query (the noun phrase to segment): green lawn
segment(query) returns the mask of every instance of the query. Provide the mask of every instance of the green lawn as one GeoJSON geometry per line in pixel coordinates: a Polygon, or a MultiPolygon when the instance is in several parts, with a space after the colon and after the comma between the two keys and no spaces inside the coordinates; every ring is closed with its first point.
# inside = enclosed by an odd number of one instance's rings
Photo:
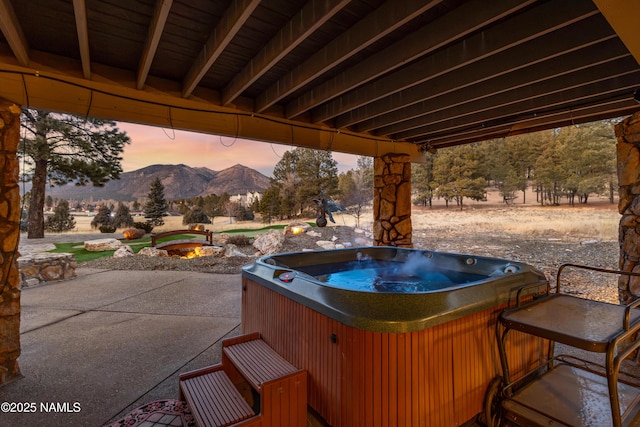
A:
{"type": "MultiPolygon", "coordinates": [[[[60,253],[70,253],[74,255],[76,262],[81,263],[108,256],[112,256],[115,251],[111,251],[91,252],[84,249],[83,242],[74,242],[70,243],[55,243],[56,249],[49,252],[60,253]]],[[[130,246],[134,252],[137,252],[144,247],[150,246],[150,237],[141,239],[126,241],[126,244],[130,246]]],[[[180,236],[171,236],[175,238],[180,236]]]]}

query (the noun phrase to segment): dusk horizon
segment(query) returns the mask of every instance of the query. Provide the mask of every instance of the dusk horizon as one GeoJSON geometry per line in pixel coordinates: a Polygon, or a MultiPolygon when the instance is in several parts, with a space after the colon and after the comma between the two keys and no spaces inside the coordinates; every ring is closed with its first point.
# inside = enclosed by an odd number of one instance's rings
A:
{"type": "MultiPolygon", "coordinates": [[[[238,164],[254,169],[268,177],[272,177],[274,167],[280,160],[286,151],[294,150],[297,146],[293,146],[193,132],[122,122],[116,123],[121,131],[125,131],[132,142],[124,147],[122,166],[123,172],[128,172],[140,169],[153,164],[162,164],[173,165],[184,164],[191,167],[205,167],[215,171],[222,170],[238,164]]],[[[332,152],[333,159],[337,162],[339,172],[345,172],[356,167],[358,156],[344,153],[332,152]]]]}

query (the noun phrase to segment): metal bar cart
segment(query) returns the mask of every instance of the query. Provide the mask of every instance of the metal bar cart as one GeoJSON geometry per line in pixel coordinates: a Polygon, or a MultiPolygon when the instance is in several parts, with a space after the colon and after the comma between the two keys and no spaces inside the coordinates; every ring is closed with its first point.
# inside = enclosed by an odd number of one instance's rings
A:
{"type": "Polygon", "coordinates": [[[640,298],[628,305],[617,305],[583,298],[561,292],[561,276],[564,270],[570,268],[622,275],[640,276],[639,274],[572,264],[564,264],[558,269],[555,294],[547,284],[546,289],[523,287],[517,292],[515,306],[502,312],[497,323],[496,333],[503,376],[495,379],[488,388],[485,400],[485,419],[488,426],[512,425],[519,426],[640,426],[640,378],[621,369],[622,361],[632,357],[640,346],[640,298]],[[512,378],[504,343],[513,331],[534,335],[549,340],[547,362],[518,378],[512,378]],[[593,361],[593,357],[581,358],[569,354],[554,355],[555,343],[583,350],[589,354],[600,353],[599,360],[593,361]]]}

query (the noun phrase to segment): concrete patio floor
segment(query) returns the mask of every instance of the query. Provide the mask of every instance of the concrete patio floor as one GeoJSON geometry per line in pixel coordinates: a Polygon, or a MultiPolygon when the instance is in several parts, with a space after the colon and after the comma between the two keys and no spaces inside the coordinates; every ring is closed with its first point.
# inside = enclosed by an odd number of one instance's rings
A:
{"type": "MultiPolygon", "coordinates": [[[[19,360],[24,377],[0,388],[0,402],[34,403],[37,410],[31,413],[8,413],[0,411],[0,426],[103,426],[121,418],[134,409],[159,399],[178,399],[178,374],[220,362],[222,339],[240,334],[241,296],[241,278],[239,274],[227,275],[177,271],[116,271],[79,268],[75,279],[43,284],[21,290],[21,339],[22,353],[19,360]],[[71,410],[61,413],[41,411],[40,404],[64,404],[71,410]]],[[[86,236],[70,235],[53,235],[30,246],[45,245],[60,241],[79,241],[86,236]]],[[[556,351],[590,359],[595,355],[558,345],[556,351]]],[[[640,365],[632,362],[626,365],[636,375],[640,376],[640,365]]],[[[594,361],[602,362],[601,357],[594,357],[594,361]]],[[[29,250],[21,245],[21,252],[29,250]]]]}
{"type": "Polygon", "coordinates": [[[22,351],[19,361],[24,377],[0,388],[0,402],[35,403],[38,410],[34,413],[0,413],[0,425],[25,426],[101,426],[118,419],[137,407],[158,399],[176,399],[178,395],[178,374],[219,362],[221,338],[239,334],[241,302],[241,275],[218,275],[190,272],[162,271],[110,271],[79,268],[77,278],[44,284],[22,290],[21,345],[22,351]],[[70,411],[59,413],[40,411],[40,403],[68,403],[70,411]]]}

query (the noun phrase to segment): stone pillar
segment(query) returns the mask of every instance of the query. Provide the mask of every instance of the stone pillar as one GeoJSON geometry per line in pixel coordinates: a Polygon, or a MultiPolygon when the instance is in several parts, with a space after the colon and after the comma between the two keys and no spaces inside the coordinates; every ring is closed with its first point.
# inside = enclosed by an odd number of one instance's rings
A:
{"type": "Polygon", "coordinates": [[[374,158],[374,189],[373,212],[374,218],[373,233],[374,245],[383,246],[412,247],[411,200],[411,167],[410,156],[403,154],[387,154],[382,156],[374,158]]]}
{"type": "MultiPolygon", "coordinates": [[[[619,212],[622,216],[619,225],[619,235],[620,253],[619,266],[621,270],[626,271],[640,272],[640,111],[616,125],[615,130],[617,141],[617,171],[619,183],[619,212]]],[[[619,282],[619,297],[621,303],[627,303],[636,297],[640,295],[640,277],[620,277],[619,282]]]]}
{"type": "Polygon", "coordinates": [[[20,276],[17,261],[18,253],[20,209],[20,195],[18,182],[19,176],[19,165],[17,154],[20,132],[20,119],[21,109],[19,105],[0,99],[0,265],[2,265],[0,283],[0,385],[4,384],[21,376],[17,360],[20,353],[20,276]]]}

